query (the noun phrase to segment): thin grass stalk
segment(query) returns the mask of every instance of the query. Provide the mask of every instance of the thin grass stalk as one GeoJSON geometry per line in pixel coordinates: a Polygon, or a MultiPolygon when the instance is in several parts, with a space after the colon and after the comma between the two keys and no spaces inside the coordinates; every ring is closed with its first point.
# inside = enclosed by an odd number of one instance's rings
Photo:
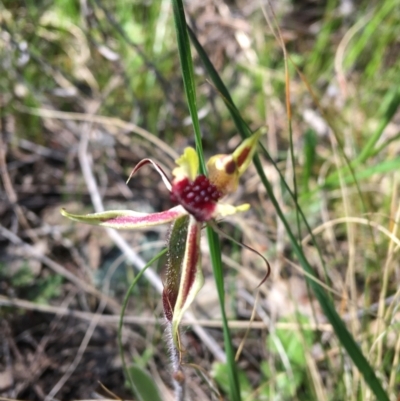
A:
{"type": "Polygon", "coordinates": [[[128,379],[131,390],[133,394],[136,394],[136,387],[134,383],[129,370],[127,366],[124,354],[122,340],[122,335],[123,321],[126,309],[131,295],[136,285],[146,270],[156,261],[161,257],[167,253],[167,247],[161,251],[148,262],[140,271],[132,282],[127,291],[123,300],[121,312],[119,321],[117,337],[120,354],[121,359],[123,368],[125,375],[128,379]]]}
{"type": "MultiPolygon", "coordinates": [[[[313,291],[325,315],[332,325],[339,340],[363,376],[366,383],[380,401],[389,401],[389,397],[383,388],[373,369],[365,357],[354,339],[335,309],[330,297],[326,293],[324,289],[315,281],[306,276],[306,279],[313,291]]],[[[316,274],[305,256],[302,247],[298,243],[286,218],[275,196],[271,185],[265,174],[262,166],[259,157],[255,154],[254,162],[257,172],[278,215],[284,225],[294,251],[299,261],[305,272],[312,277],[316,278],[316,274]]],[[[228,91],[193,32],[190,31],[193,42],[214,84],[221,93],[242,137],[246,138],[249,134],[249,129],[241,116],[228,91]]],[[[304,215],[301,210],[300,206],[296,202],[296,205],[310,233],[311,230],[304,215]]],[[[282,180],[294,200],[294,195],[280,173],[282,180]]],[[[268,152],[264,149],[269,160],[268,152]]]]}

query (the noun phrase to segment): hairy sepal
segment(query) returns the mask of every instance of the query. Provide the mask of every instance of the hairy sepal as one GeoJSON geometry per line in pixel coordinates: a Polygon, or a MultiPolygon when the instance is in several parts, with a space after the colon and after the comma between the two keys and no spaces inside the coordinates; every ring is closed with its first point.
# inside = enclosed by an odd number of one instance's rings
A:
{"type": "Polygon", "coordinates": [[[88,224],[95,225],[118,229],[136,229],[149,227],[168,223],[183,216],[187,215],[187,211],[181,206],[177,206],[166,211],[155,213],[142,213],[129,210],[116,210],[90,214],[84,215],[71,214],[62,208],[61,214],[66,217],[72,220],[88,224]]]}
{"type": "Polygon", "coordinates": [[[182,263],[185,253],[186,244],[189,222],[189,215],[177,219],[173,224],[172,223],[168,244],[167,268],[165,277],[163,295],[162,294],[164,312],[166,319],[170,322],[172,322],[175,306],[179,291],[179,287],[182,263]]]}
{"type": "Polygon", "coordinates": [[[193,216],[189,216],[178,219],[174,224],[172,228],[169,244],[169,261],[163,295],[163,301],[165,317],[172,324],[172,335],[175,346],[179,349],[179,325],[185,312],[189,307],[197,294],[203,285],[204,280],[201,268],[200,247],[201,223],[197,222],[193,216]]]}

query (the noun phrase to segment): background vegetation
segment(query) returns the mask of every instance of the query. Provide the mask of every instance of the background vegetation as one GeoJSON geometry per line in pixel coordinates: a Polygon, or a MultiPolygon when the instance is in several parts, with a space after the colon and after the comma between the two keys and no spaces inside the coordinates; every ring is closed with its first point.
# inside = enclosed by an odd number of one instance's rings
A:
{"type": "MultiPolygon", "coordinates": [[[[101,1],[97,0],[15,1],[0,1],[0,88],[1,126],[0,165],[2,184],[0,211],[0,302],[1,308],[0,395],[15,399],[89,399],[111,397],[106,388],[122,398],[133,398],[124,380],[118,352],[116,330],[123,297],[137,270],[163,247],[168,228],[117,234],[100,229],[73,224],[59,216],[60,206],[76,212],[121,208],[143,211],[161,210],[169,206],[169,196],[153,171],[141,171],[126,187],[124,182],[133,166],[143,157],[155,158],[169,171],[177,154],[194,140],[184,92],[170,2],[101,1]]],[[[206,1],[185,4],[188,21],[223,80],[241,114],[252,129],[267,127],[262,142],[272,158],[262,158],[262,168],[271,183],[277,200],[309,261],[388,394],[395,400],[400,393],[399,250],[399,103],[400,1],[293,1],[269,3],[206,1]],[[286,77],[282,45],[267,22],[277,20],[291,61],[286,77]],[[297,214],[300,206],[316,238],[315,244],[297,214]],[[297,195],[298,207],[294,204],[273,163],[297,195]],[[291,120],[286,109],[286,90],[290,90],[291,120]]],[[[309,289],[292,246],[254,167],[244,178],[234,201],[252,203],[251,212],[222,222],[222,229],[266,255],[272,266],[271,278],[258,291],[254,290],[265,273],[261,259],[222,238],[226,306],[234,347],[237,351],[242,400],[376,400],[343,348],[309,289]]],[[[206,284],[197,299],[185,333],[186,361],[194,365],[185,369],[192,398],[200,400],[227,398],[230,392],[216,291],[206,241],[202,251],[206,284]]],[[[141,383],[155,383],[164,399],[172,399],[159,293],[164,269],[162,259],[134,289],[122,338],[125,356],[141,383]]],[[[231,151],[241,140],[221,96],[193,50],[198,107],[205,155],[231,151]]]]}

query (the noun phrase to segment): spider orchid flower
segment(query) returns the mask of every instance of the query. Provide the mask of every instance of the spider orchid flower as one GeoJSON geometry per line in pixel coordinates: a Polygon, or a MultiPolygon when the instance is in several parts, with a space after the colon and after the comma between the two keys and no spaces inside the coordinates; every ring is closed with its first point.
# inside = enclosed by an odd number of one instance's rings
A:
{"type": "Polygon", "coordinates": [[[130,175],[129,180],[135,172],[145,165],[150,164],[157,170],[170,193],[170,200],[177,205],[165,211],[154,213],[141,213],[129,210],[116,210],[84,215],[77,215],[61,210],[62,215],[75,221],[118,229],[132,229],[143,228],[173,222],[168,242],[168,264],[162,298],[165,317],[170,324],[174,343],[179,349],[179,325],[184,313],[188,308],[201,288],[204,281],[201,268],[200,251],[200,244],[201,228],[204,222],[223,217],[248,210],[251,205],[247,204],[236,206],[220,202],[223,197],[237,189],[239,179],[251,162],[261,133],[256,133],[241,143],[237,149],[230,155],[219,154],[211,157],[207,163],[208,177],[199,173],[199,161],[196,151],[190,147],[185,149],[183,155],[176,160],[177,167],[172,171],[173,178],[171,182],[160,166],[150,159],[145,159],[138,163],[130,175]]]}

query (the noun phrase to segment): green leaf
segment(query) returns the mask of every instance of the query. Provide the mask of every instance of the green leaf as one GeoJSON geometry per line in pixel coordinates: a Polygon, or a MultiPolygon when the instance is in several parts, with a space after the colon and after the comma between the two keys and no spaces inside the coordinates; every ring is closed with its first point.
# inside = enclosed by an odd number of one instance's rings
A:
{"type": "Polygon", "coordinates": [[[284,399],[290,397],[295,397],[298,387],[301,385],[303,378],[302,372],[298,371],[299,370],[294,370],[291,378],[286,372],[281,372],[276,375],[275,379],[277,390],[281,398],[279,399],[284,399]]]}
{"type": "MultiPolygon", "coordinates": [[[[306,361],[303,341],[299,332],[280,328],[277,328],[272,335],[267,338],[267,346],[270,351],[279,354],[276,341],[280,341],[281,344],[290,362],[297,366],[302,368],[306,366],[306,361]]],[[[313,338],[313,331],[303,329],[303,338],[306,344],[306,346],[311,347],[313,338]]],[[[300,324],[308,320],[304,317],[299,316],[297,319],[300,324]]],[[[279,322],[288,322],[292,320],[283,317],[279,322]]]]}
{"type": "Polygon", "coordinates": [[[55,274],[57,275],[51,275],[47,277],[36,280],[34,292],[36,295],[33,299],[35,303],[42,304],[49,304],[49,302],[52,298],[57,296],[61,293],[63,278],[62,276],[55,274]]]}
{"type": "MultiPolygon", "coordinates": [[[[229,370],[228,365],[224,363],[217,362],[213,364],[212,369],[211,375],[215,380],[219,386],[225,393],[229,394],[230,387],[229,374],[229,370]]],[[[244,400],[254,391],[249,380],[245,373],[241,370],[239,370],[238,375],[240,384],[241,392],[241,396],[244,400]]]]}
{"type": "Polygon", "coordinates": [[[10,270],[6,268],[6,264],[0,263],[0,279],[5,278],[10,279],[11,283],[13,287],[24,287],[30,284],[34,283],[35,277],[32,270],[29,266],[29,260],[23,260],[21,266],[15,273],[11,273],[10,270]]]}
{"type": "Polygon", "coordinates": [[[134,384],[135,388],[135,393],[139,401],[162,401],[160,394],[156,385],[154,381],[148,372],[142,368],[137,365],[133,365],[128,368],[129,374],[134,384]]]}

